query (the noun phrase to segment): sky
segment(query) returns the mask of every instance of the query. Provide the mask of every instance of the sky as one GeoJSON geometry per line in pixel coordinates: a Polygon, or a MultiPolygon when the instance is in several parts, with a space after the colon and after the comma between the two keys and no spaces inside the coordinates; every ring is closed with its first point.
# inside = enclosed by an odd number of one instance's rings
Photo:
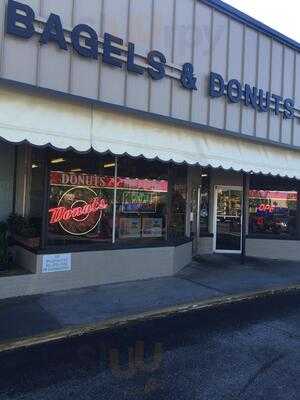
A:
{"type": "Polygon", "coordinates": [[[299,20],[300,8],[300,4],[299,0],[287,0],[283,1],[275,0],[224,0],[226,3],[251,16],[292,39],[300,43],[300,25],[299,20]]]}

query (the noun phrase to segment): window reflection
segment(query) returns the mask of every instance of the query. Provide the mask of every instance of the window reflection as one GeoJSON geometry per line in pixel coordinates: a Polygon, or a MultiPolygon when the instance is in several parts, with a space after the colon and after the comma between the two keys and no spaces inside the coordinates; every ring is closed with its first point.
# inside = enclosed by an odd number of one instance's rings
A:
{"type": "Polygon", "coordinates": [[[280,236],[295,237],[296,235],[296,222],[297,200],[298,193],[295,191],[288,191],[256,190],[254,189],[249,191],[249,227],[250,233],[255,233],[269,235],[271,234],[280,236]]]}
{"type": "Polygon", "coordinates": [[[94,153],[90,153],[87,155],[81,155],[69,152],[67,153],[56,153],[54,152],[50,154],[50,182],[49,205],[49,221],[48,238],[49,244],[72,244],[88,242],[109,242],[112,240],[113,224],[113,205],[115,180],[114,177],[114,168],[115,162],[113,157],[109,155],[99,156],[94,153]]]}
{"type": "Polygon", "coordinates": [[[168,171],[167,166],[156,161],[152,162],[141,159],[132,159],[123,157],[118,160],[117,203],[116,238],[120,241],[132,241],[136,240],[146,242],[157,240],[167,239],[167,210],[169,183],[168,182],[168,171]]]}
{"type": "Polygon", "coordinates": [[[174,167],[174,178],[170,184],[170,166],[164,163],[126,157],[120,157],[116,160],[114,156],[107,155],[101,156],[93,152],[86,155],[81,155],[70,152],[63,153],[51,152],[50,158],[49,220],[48,229],[48,244],[68,244],[104,242],[111,243],[115,240],[120,243],[129,242],[145,243],[175,238],[170,233],[176,231],[176,237],[184,237],[185,233],[186,197],[186,173],[185,168],[174,167]]]}
{"type": "Polygon", "coordinates": [[[209,207],[210,185],[210,181],[209,170],[203,170],[202,173],[201,181],[200,200],[200,235],[209,233],[209,207]]]}

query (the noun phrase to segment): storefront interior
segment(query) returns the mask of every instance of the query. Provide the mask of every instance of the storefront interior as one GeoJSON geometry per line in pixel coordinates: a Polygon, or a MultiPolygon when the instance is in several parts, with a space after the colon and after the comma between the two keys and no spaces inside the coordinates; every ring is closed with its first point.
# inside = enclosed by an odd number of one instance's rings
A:
{"type": "Polygon", "coordinates": [[[300,240],[299,205],[299,184],[297,180],[261,175],[248,174],[245,178],[242,173],[198,166],[190,167],[184,164],[166,163],[155,160],[108,154],[99,154],[93,151],[82,154],[72,151],[57,151],[51,148],[40,148],[28,145],[10,145],[2,143],[3,152],[9,147],[14,155],[14,173],[10,176],[11,198],[5,204],[6,212],[2,211],[3,218],[8,224],[11,243],[37,253],[48,253],[121,248],[159,246],[193,242],[193,255],[216,252],[241,254],[243,250],[243,225],[247,239],[300,240]]]}
{"type": "MultiPolygon", "coordinates": [[[[9,220],[17,241],[31,249],[53,251],[60,248],[78,250],[85,247],[98,249],[116,246],[129,246],[134,245],[145,246],[185,240],[187,180],[187,170],[186,166],[170,165],[156,161],[149,161],[140,158],[136,159],[125,156],[117,157],[110,154],[101,155],[92,151],[83,155],[72,151],[60,152],[50,149],[40,149],[29,146],[17,147],[17,155],[26,152],[28,175],[23,207],[26,211],[21,216],[17,209],[17,200],[14,207],[15,211],[9,220]],[[25,233],[18,227],[22,217],[30,227],[25,233]]],[[[16,188],[16,198],[20,195],[18,188],[16,188]]]]}

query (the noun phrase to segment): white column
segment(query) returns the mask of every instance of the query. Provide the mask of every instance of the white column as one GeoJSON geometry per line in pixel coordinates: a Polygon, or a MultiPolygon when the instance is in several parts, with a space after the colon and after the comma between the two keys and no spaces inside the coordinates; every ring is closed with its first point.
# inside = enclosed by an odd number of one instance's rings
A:
{"type": "Polygon", "coordinates": [[[17,161],[16,184],[15,213],[19,215],[24,216],[28,215],[30,208],[30,197],[31,175],[32,168],[31,157],[31,147],[26,144],[24,145],[18,146],[17,155],[17,161]]]}

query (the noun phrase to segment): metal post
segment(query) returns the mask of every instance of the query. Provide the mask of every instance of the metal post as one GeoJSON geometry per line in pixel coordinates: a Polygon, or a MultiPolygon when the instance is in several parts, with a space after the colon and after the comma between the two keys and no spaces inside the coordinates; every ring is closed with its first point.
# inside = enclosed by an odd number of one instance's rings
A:
{"type": "Polygon", "coordinates": [[[49,150],[47,149],[46,151],[44,163],[44,182],[43,203],[42,228],[41,231],[41,249],[45,249],[48,243],[48,231],[49,213],[50,181],[49,159],[49,150]]]}
{"type": "Polygon", "coordinates": [[[18,159],[18,147],[19,146],[15,145],[14,152],[14,174],[13,180],[14,178],[13,185],[13,204],[12,211],[13,209],[13,214],[16,214],[16,201],[17,183],[17,177],[18,159]]]}
{"type": "Polygon", "coordinates": [[[200,184],[198,188],[197,199],[197,235],[197,252],[198,250],[198,245],[201,232],[200,216],[201,210],[201,199],[202,189],[201,182],[200,180],[200,184]]]}
{"type": "Polygon", "coordinates": [[[297,187],[297,204],[296,221],[296,236],[297,240],[300,240],[300,182],[298,182],[297,187]]]}
{"type": "Polygon", "coordinates": [[[113,226],[112,239],[112,243],[115,244],[116,240],[116,221],[117,203],[117,186],[118,168],[118,159],[119,158],[115,157],[115,165],[114,184],[114,195],[113,214],[113,226]]]}
{"type": "Polygon", "coordinates": [[[247,222],[247,193],[248,189],[247,180],[247,174],[243,172],[243,195],[242,216],[242,251],[241,260],[242,264],[245,264],[246,260],[246,242],[247,222]]]}
{"type": "Polygon", "coordinates": [[[187,170],[187,192],[186,211],[186,236],[191,239],[192,239],[191,219],[192,203],[192,184],[191,167],[188,167],[187,170]]]}
{"type": "Polygon", "coordinates": [[[166,224],[166,233],[165,238],[167,241],[174,240],[174,233],[171,229],[172,217],[172,206],[173,190],[174,184],[172,164],[169,164],[168,169],[168,194],[167,203],[166,224]]]}

